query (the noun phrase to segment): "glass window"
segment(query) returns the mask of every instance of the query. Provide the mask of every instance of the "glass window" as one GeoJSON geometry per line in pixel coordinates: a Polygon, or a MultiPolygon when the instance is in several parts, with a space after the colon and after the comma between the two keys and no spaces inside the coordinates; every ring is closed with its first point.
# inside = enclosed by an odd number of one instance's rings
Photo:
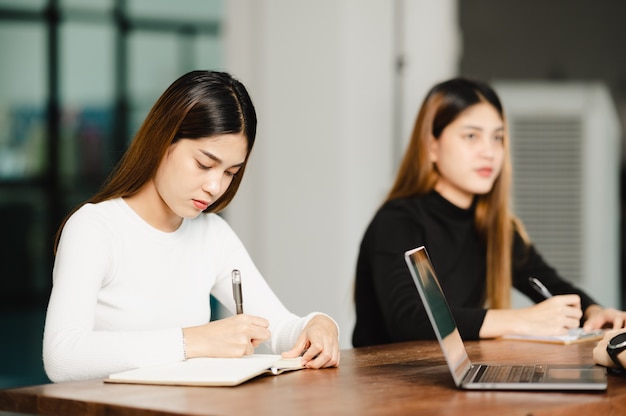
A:
{"type": "Polygon", "coordinates": [[[2,21],[0,25],[0,103],[0,237],[0,293],[7,298],[16,299],[44,293],[47,286],[49,274],[46,252],[42,250],[46,228],[46,200],[43,182],[47,157],[46,111],[47,91],[47,47],[45,26],[39,23],[11,21],[2,21]]]}
{"type": "Polygon", "coordinates": [[[7,8],[21,10],[30,10],[28,11],[37,10],[42,10],[47,4],[48,0],[0,0],[0,8],[7,8]]]}
{"type": "Polygon", "coordinates": [[[176,34],[143,31],[130,34],[129,43],[129,69],[128,76],[130,111],[128,140],[132,138],[151,107],[163,91],[177,78],[185,72],[186,68],[181,68],[180,61],[180,36],[176,34]]]}
{"type": "Polygon", "coordinates": [[[100,11],[107,12],[113,10],[113,0],[87,0],[89,1],[81,0],[59,0],[59,6],[63,9],[75,9],[95,11],[100,11]]]}
{"type": "Polygon", "coordinates": [[[194,66],[195,69],[219,70],[223,69],[224,55],[223,46],[223,42],[221,38],[213,36],[197,36],[194,42],[193,56],[195,61],[194,66]]]}
{"type": "Polygon", "coordinates": [[[148,17],[157,18],[162,18],[166,17],[171,20],[188,20],[197,21],[221,19],[224,14],[224,0],[187,0],[183,1],[157,0],[129,0],[127,3],[127,11],[131,17],[139,17],[144,18],[148,17]]]}
{"type": "Polygon", "coordinates": [[[0,179],[23,180],[41,175],[46,165],[45,130],[45,106],[47,93],[46,76],[45,28],[41,25],[33,23],[20,23],[3,21],[0,27],[0,96],[0,179]]]}
{"type": "Polygon", "coordinates": [[[84,188],[90,193],[97,189],[114,164],[113,159],[112,138],[114,118],[115,35],[114,28],[108,24],[80,23],[67,22],[62,25],[60,32],[61,54],[60,89],[62,116],[59,154],[60,178],[65,189],[84,188]]]}

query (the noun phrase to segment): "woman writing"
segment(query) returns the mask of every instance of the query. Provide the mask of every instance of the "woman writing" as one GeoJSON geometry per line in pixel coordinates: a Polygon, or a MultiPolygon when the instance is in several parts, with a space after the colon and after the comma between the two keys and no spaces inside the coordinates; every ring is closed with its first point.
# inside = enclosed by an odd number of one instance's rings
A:
{"type": "Polygon", "coordinates": [[[468,339],[490,338],[510,334],[559,335],[582,324],[586,330],[597,329],[606,325],[616,328],[623,328],[626,313],[609,308],[602,308],[589,296],[564,280],[542,258],[531,243],[522,224],[513,214],[509,206],[511,175],[508,138],[504,113],[497,94],[485,83],[459,78],[436,84],[427,95],[418,114],[412,135],[394,184],[385,201],[373,218],[363,238],[357,263],[355,297],[357,318],[353,336],[353,346],[360,346],[435,337],[403,257],[404,252],[421,245],[426,246],[463,338],[468,339]],[[538,303],[527,308],[510,309],[510,295],[513,286],[538,303]],[[532,276],[539,279],[554,296],[547,300],[531,288],[528,278],[532,276]]]}
{"type": "Polygon", "coordinates": [[[289,312],[267,285],[234,232],[216,213],[226,207],[235,195],[241,181],[256,136],[256,113],[245,87],[226,73],[195,71],[184,75],[174,82],[155,103],[115,171],[97,194],[73,212],[60,229],[53,273],[53,284],[45,324],[43,351],[45,370],[52,381],[99,378],[127,369],[199,357],[238,357],[250,354],[264,342],[272,352],[288,357],[302,356],[303,365],[310,368],[331,367],[339,364],[338,329],[336,323],[324,314],[314,313],[302,318],[289,312]],[[210,294],[234,312],[231,272],[236,268],[241,272],[245,313],[211,322],[210,294]]]}

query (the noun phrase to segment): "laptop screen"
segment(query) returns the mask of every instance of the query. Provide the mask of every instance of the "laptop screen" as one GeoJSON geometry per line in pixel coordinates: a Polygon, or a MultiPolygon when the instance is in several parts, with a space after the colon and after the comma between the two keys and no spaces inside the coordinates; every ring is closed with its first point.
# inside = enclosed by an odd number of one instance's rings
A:
{"type": "Polygon", "coordinates": [[[462,378],[469,369],[471,364],[451,311],[436,277],[435,272],[424,246],[405,252],[405,258],[416,286],[439,342],[456,384],[460,386],[462,378]]]}

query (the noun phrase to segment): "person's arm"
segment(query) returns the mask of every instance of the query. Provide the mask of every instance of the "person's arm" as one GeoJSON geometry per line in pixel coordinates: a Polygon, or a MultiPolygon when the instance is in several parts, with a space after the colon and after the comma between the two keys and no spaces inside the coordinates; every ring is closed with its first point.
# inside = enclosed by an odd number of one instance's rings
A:
{"type": "Polygon", "coordinates": [[[283,353],[285,358],[295,357],[302,355],[303,364],[309,368],[316,368],[335,367],[339,365],[340,359],[340,352],[338,340],[339,334],[338,326],[334,320],[327,316],[322,314],[315,314],[308,322],[301,333],[292,349],[283,353]]]}
{"type": "MultiPolygon", "coordinates": [[[[326,315],[315,311],[304,317],[300,317],[289,311],[275,294],[257,269],[242,243],[227,223],[220,219],[219,223],[221,239],[220,249],[222,253],[216,257],[220,259],[220,272],[212,293],[231,313],[235,313],[231,281],[231,269],[239,269],[241,277],[244,315],[259,317],[268,320],[271,337],[267,342],[272,353],[284,353],[290,356],[296,356],[307,350],[303,357],[305,365],[311,368],[319,368],[339,365],[339,328],[335,321],[326,315]]],[[[255,347],[261,343],[254,342],[255,347]]],[[[293,278],[298,279],[297,273],[293,278]]]]}
{"type": "Polygon", "coordinates": [[[626,312],[618,310],[614,308],[604,308],[599,305],[593,304],[585,309],[583,329],[589,331],[606,327],[617,329],[622,328],[626,326],[626,312]]]}
{"type": "Polygon", "coordinates": [[[126,370],[135,367],[182,359],[183,355],[181,330],[175,327],[141,331],[115,331],[96,328],[96,306],[100,289],[110,283],[106,280],[115,265],[111,260],[117,245],[108,219],[99,217],[90,207],[79,211],[66,223],[56,255],[53,273],[53,284],[46,316],[43,344],[43,360],[47,375],[54,382],[104,377],[113,372],[126,370]]]}
{"type": "Polygon", "coordinates": [[[517,309],[492,309],[488,310],[480,330],[480,338],[491,338],[506,335],[564,335],[568,329],[578,327],[582,312],[580,308],[580,299],[578,295],[562,295],[553,297],[538,304],[529,307],[517,309]]]}
{"type": "MultiPolygon", "coordinates": [[[[606,332],[603,337],[594,348],[593,353],[593,358],[595,363],[609,368],[619,368],[618,364],[613,361],[609,355],[607,351],[607,346],[610,340],[616,336],[620,334],[625,332],[623,328],[606,332]]],[[[620,363],[622,368],[626,368],[626,350],[617,354],[617,358],[620,363]]]]}
{"type": "Polygon", "coordinates": [[[585,292],[559,276],[556,270],[545,262],[533,245],[527,246],[522,241],[520,236],[516,233],[514,242],[513,257],[513,272],[514,286],[535,302],[543,302],[544,298],[533,289],[528,282],[528,277],[532,276],[538,278],[553,295],[576,294],[581,298],[580,307],[583,312],[579,324],[586,330],[593,330],[608,326],[614,328],[623,328],[626,323],[626,313],[613,308],[604,308],[585,292]]]}

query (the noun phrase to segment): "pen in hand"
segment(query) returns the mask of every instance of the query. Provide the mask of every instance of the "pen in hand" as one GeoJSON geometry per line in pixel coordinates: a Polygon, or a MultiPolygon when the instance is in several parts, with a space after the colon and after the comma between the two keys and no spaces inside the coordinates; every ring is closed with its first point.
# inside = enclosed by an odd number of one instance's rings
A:
{"type": "Polygon", "coordinates": [[[235,301],[236,311],[237,314],[243,314],[243,301],[242,297],[241,276],[240,271],[236,269],[233,269],[231,274],[232,280],[232,285],[234,301],[235,301]]]}
{"type": "MultiPolygon", "coordinates": [[[[538,279],[533,277],[529,277],[529,282],[532,287],[546,299],[553,297],[553,295],[538,279]]],[[[602,334],[603,332],[602,330],[590,331],[586,331],[579,327],[580,328],[569,328],[569,335],[574,335],[580,338],[595,336],[602,334]]]]}
{"type": "Polygon", "coordinates": [[[529,282],[532,287],[546,299],[553,297],[552,293],[536,278],[532,277],[529,277],[529,282]]]}

